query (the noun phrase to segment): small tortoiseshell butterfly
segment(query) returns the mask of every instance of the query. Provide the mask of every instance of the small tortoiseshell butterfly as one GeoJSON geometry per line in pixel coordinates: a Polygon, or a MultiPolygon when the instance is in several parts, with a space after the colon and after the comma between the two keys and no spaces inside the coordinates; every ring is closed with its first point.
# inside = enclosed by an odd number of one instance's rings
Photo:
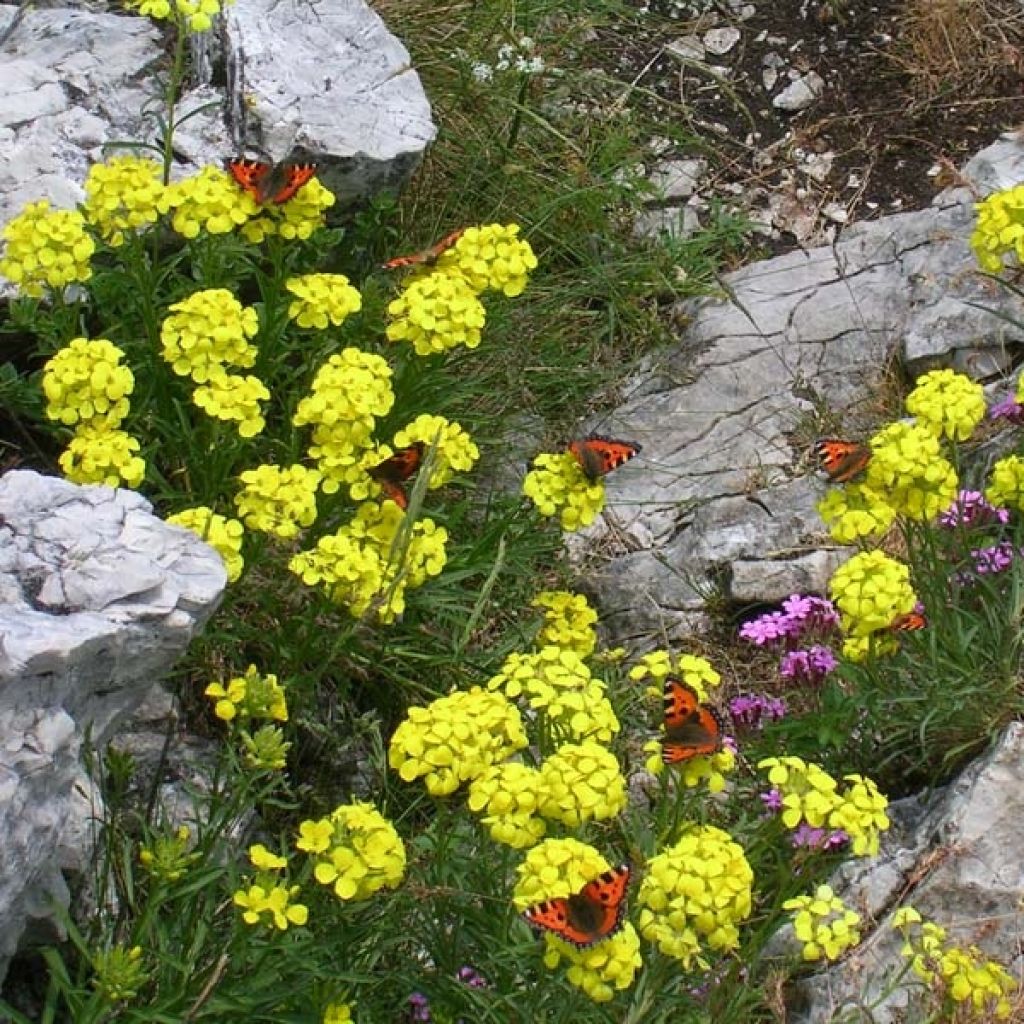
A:
{"type": "Polygon", "coordinates": [[[710,755],[722,749],[725,724],[720,714],[713,708],[701,704],[697,692],[687,684],[674,677],[666,677],[664,689],[664,732],[662,740],[662,759],[665,764],[674,764],[702,755],[710,755]]]}
{"type": "Polygon", "coordinates": [[[399,449],[391,456],[367,471],[369,476],[381,485],[384,495],[394,501],[403,510],[408,507],[408,498],[402,485],[407,480],[416,472],[422,461],[425,449],[424,442],[418,441],[407,447],[399,449]]]}
{"type": "Polygon", "coordinates": [[[382,264],[381,269],[387,270],[419,265],[427,265],[432,264],[461,238],[466,229],[462,227],[452,232],[430,247],[412,254],[395,257],[382,264]]]}
{"type": "Polygon", "coordinates": [[[574,440],[569,443],[567,449],[578,461],[587,479],[593,482],[620,466],[640,452],[643,448],[640,443],[614,439],[601,435],[593,434],[579,440],[574,440]]]}
{"type": "Polygon", "coordinates": [[[871,458],[871,449],[866,445],[835,438],[823,438],[815,442],[814,450],[819,466],[826,474],[832,483],[846,483],[852,481],[865,470],[871,458]]]}
{"type": "Polygon", "coordinates": [[[626,897],[631,870],[629,864],[621,864],[585,884],[579,892],[567,897],[546,900],[524,911],[523,916],[534,927],[545,929],[580,948],[588,947],[609,937],[620,928],[626,911],[626,897]]]}
{"type": "Polygon", "coordinates": [[[892,631],[914,631],[922,629],[927,626],[927,620],[925,615],[919,611],[915,610],[908,613],[901,614],[892,622],[888,628],[892,631]]]}
{"type": "Polygon", "coordinates": [[[317,169],[315,163],[299,163],[284,161],[276,164],[263,160],[257,160],[239,157],[226,160],[225,167],[237,184],[257,202],[262,205],[270,204],[281,205],[293,197],[299,189],[314,177],[317,169]]]}

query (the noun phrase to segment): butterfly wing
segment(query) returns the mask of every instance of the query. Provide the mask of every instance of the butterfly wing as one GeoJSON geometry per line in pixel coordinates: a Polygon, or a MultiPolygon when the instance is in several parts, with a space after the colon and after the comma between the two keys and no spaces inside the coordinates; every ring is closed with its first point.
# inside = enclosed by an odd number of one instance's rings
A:
{"type": "Polygon", "coordinates": [[[898,616],[890,625],[889,629],[893,631],[914,631],[922,629],[927,626],[927,620],[925,615],[921,612],[915,610],[898,616]]]}
{"type": "Polygon", "coordinates": [[[261,197],[263,188],[262,184],[272,172],[273,166],[270,162],[239,157],[225,160],[225,168],[238,185],[258,203],[263,201],[261,197]]]}
{"type": "Polygon", "coordinates": [[[819,466],[833,483],[846,483],[854,479],[866,469],[871,457],[871,449],[865,445],[837,438],[823,438],[815,442],[814,450],[819,466]]]}
{"type": "Polygon", "coordinates": [[[280,172],[263,201],[281,205],[289,200],[306,184],[316,175],[317,167],[315,163],[286,163],[279,166],[280,172]]]}
{"type": "Polygon", "coordinates": [[[643,446],[637,442],[624,441],[594,434],[582,439],[570,441],[567,449],[576,458],[588,480],[593,481],[617,468],[640,452],[643,446]]]}
{"type": "Polygon", "coordinates": [[[466,228],[461,228],[452,232],[430,247],[418,252],[393,258],[382,264],[382,269],[388,270],[417,265],[432,264],[446,251],[453,246],[464,234],[466,228]]]}
{"type": "Polygon", "coordinates": [[[622,924],[626,907],[626,897],[631,870],[627,863],[605,872],[585,885],[579,892],[568,897],[548,900],[524,911],[524,916],[531,925],[547,930],[580,948],[588,947],[614,934],[622,924]]]}
{"type": "Polygon", "coordinates": [[[408,499],[402,484],[414,474],[421,464],[425,449],[425,444],[418,441],[411,445],[398,450],[391,456],[367,471],[369,476],[380,484],[385,496],[396,502],[403,510],[408,507],[408,499]]]}
{"type": "Polygon", "coordinates": [[[664,701],[664,736],[662,742],[662,759],[665,764],[674,764],[699,756],[712,754],[721,749],[725,727],[722,718],[715,709],[701,704],[697,692],[691,687],[677,678],[669,677],[665,680],[664,701]]]}

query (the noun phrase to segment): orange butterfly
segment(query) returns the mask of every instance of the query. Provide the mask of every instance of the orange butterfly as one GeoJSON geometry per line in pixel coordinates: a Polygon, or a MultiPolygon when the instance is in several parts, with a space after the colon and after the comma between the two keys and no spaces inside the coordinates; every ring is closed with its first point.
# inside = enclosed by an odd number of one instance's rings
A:
{"type": "Polygon", "coordinates": [[[293,197],[297,191],[315,176],[317,168],[315,163],[298,163],[285,161],[275,164],[269,161],[248,159],[240,157],[226,160],[225,167],[237,184],[260,205],[270,204],[281,205],[293,197]]]}
{"type": "Polygon", "coordinates": [[[570,896],[546,900],[524,911],[523,916],[532,926],[545,929],[580,948],[588,947],[611,936],[621,927],[626,909],[626,897],[631,871],[630,864],[621,864],[585,884],[580,891],[570,896]]]}
{"type": "Polygon", "coordinates": [[[392,258],[381,265],[381,269],[387,270],[419,265],[427,265],[432,264],[461,238],[466,229],[462,227],[452,232],[431,247],[412,254],[392,258]]]}
{"type": "Polygon", "coordinates": [[[584,438],[569,442],[567,449],[578,461],[587,479],[593,482],[620,466],[640,452],[642,448],[641,443],[613,439],[602,435],[592,434],[584,438]]]}
{"type": "Polygon", "coordinates": [[[664,691],[664,736],[662,740],[662,759],[665,764],[674,764],[703,755],[710,755],[722,749],[725,724],[720,714],[713,708],[701,704],[697,692],[687,684],[674,677],[666,677],[664,691]]]}
{"type": "Polygon", "coordinates": [[[865,470],[871,458],[871,449],[866,445],[835,438],[823,438],[815,442],[814,451],[820,467],[827,475],[831,483],[845,483],[850,482],[865,470]]]}
{"type": "Polygon", "coordinates": [[[416,472],[422,461],[425,449],[424,441],[416,441],[410,446],[399,449],[391,456],[367,471],[369,476],[380,484],[385,496],[391,499],[403,510],[408,507],[408,498],[402,484],[416,472]]]}
{"type": "Polygon", "coordinates": [[[914,631],[922,629],[927,626],[927,618],[923,613],[915,610],[898,616],[893,621],[888,628],[892,631],[914,631]]]}

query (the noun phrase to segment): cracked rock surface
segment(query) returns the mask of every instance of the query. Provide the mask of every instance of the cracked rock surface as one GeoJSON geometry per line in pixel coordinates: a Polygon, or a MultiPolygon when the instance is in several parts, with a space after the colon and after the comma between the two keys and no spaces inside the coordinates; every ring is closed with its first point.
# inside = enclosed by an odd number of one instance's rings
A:
{"type": "Polygon", "coordinates": [[[796,590],[822,591],[835,564],[846,557],[829,543],[813,506],[823,492],[795,438],[824,410],[842,415],[869,401],[882,386],[894,360],[912,374],[948,364],[981,380],[1006,376],[1024,340],[1024,331],[969,303],[1013,313],[1018,301],[980,274],[968,243],[974,220],[973,203],[992,181],[1022,180],[1022,144],[1012,137],[987,148],[965,167],[965,178],[976,186],[946,191],[929,208],[847,228],[836,245],[795,252],[750,265],[723,278],[723,297],[684,303],[675,312],[688,325],[674,350],[653,359],[625,390],[628,400],[594,429],[643,444],[643,454],[609,476],[607,510],[591,529],[572,539],[574,555],[595,551],[611,559],[584,574],[614,641],[640,649],[680,638],[702,623],[704,599],[712,593],[741,602],[774,602],[796,590]]]}
{"type": "Polygon", "coordinates": [[[147,500],[130,491],[78,485],[26,471],[9,471],[0,478],[0,851],[0,979],[29,921],[55,921],[52,901],[67,907],[68,893],[61,869],[79,870],[88,862],[93,820],[102,815],[78,757],[84,740],[100,749],[178,660],[219,603],[227,579],[220,556],[190,533],[156,519],[147,500]]]}

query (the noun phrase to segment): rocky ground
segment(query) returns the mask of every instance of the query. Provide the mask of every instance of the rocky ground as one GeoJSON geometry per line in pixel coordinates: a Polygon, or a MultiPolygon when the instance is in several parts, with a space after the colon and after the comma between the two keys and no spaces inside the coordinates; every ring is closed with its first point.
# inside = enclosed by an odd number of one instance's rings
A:
{"type": "Polygon", "coordinates": [[[761,224],[769,251],[828,242],[841,224],[926,206],[938,190],[952,183],[957,165],[1003,132],[1024,126],[1024,8],[1010,0],[710,0],[634,0],[640,29],[625,36],[599,33],[596,41],[609,71],[635,85],[629,102],[655,108],[660,102],[684,112],[686,127],[707,151],[678,145],[678,136],[653,142],[663,181],[676,179],[665,202],[646,226],[696,225],[696,218],[717,198],[744,209],[761,224]]]}

